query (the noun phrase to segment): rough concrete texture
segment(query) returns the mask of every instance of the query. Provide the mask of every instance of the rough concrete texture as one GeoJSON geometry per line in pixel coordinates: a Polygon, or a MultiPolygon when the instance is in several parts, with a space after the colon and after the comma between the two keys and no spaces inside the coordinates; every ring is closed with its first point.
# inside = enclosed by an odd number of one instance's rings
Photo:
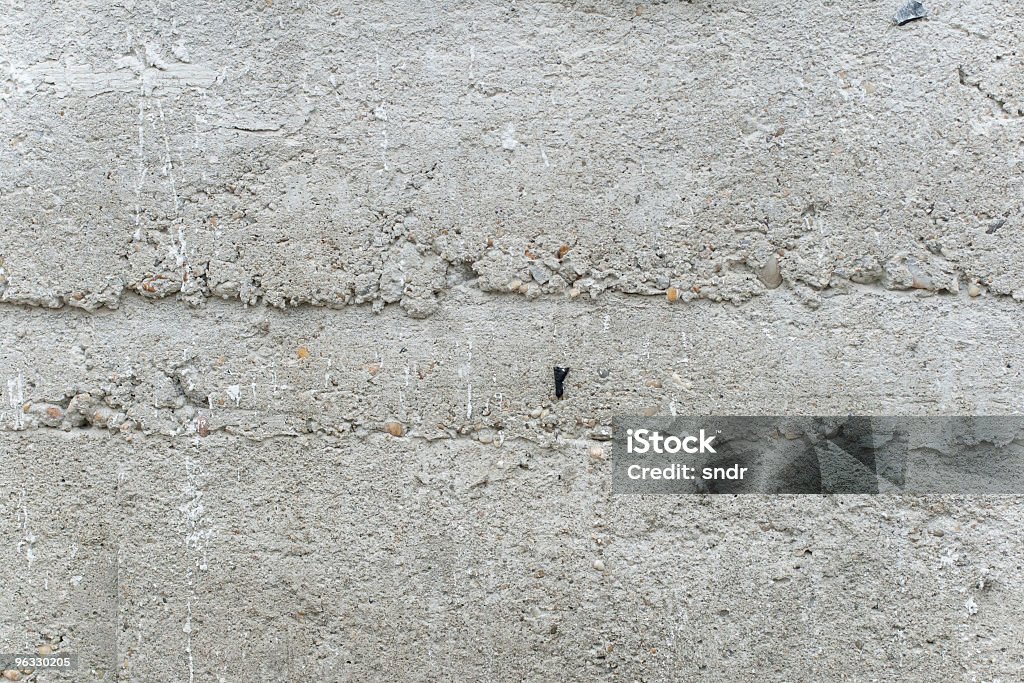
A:
{"type": "Polygon", "coordinates": [[[1024,658],[1022,518],[1017,497],[628,497],[611,495],[607,444],[613,414],[1016,414],[1023,410],[1022,355],[1024,132],[1024,7],[994,0],[931,0],[927,18],[895,27],[896,2],[558,0],[547,2],[304,2],[299,0],[51,3],[0,2],[0,487],[0,653],[48,647],[82,656],[77,673],[37,672],[21,680],[174,682],[315,681],[1019,680],[1024,658]],[[553,400],[552,366],[571,366],[564,401],[553,400]]]}

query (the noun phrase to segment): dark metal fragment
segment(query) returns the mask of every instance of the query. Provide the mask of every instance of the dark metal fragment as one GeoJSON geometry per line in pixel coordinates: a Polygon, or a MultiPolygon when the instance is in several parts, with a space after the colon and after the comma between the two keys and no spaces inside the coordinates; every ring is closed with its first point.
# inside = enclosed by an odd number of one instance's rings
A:
{"type": "Polygon", "coordinates": [[[562,398],[564,391],[563,383],[569,373],[570,368],[566,367],[559,367],[554,367],[555,392],[556,398],[562,398]]]}
{"type": "Polygon", "coordinates": [[[915,20],[925,18],[928,14],[922,2],[913,0],[902,5],[892,19],[897,26],[901,26],[915,20]]]}

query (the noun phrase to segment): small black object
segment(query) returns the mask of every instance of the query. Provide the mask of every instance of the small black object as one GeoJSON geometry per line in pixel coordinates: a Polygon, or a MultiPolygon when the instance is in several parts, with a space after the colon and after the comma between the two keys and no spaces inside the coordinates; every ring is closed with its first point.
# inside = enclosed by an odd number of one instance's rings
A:
{"type": "Polygon", "coordinates": [[[569,367],[559,367],[554,367],[555,394],[558,399],[562,398],[564,391],[563,383],[569,373],[570,369],[569,367]]]}

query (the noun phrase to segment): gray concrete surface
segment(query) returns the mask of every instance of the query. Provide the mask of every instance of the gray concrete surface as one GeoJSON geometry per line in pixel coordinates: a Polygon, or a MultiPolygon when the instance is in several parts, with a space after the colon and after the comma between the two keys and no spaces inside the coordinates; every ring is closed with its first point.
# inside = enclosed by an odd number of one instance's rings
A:
{"type": "Polygon", "coordinates": [[[1017,681],[1024,661],[1019,497],[627,497],[611,495],[607,440],[613,414],[1019,414],[1024,408],[1020,338],[1024,293],[1024,81],[1021,6],[992,0],[932,0],[925,19],[894,27],[895,2],[774,1],[304,2],[300,0],[48,3],[6,0],[0,5],[0,570],[0,652],[34,651],[40,646],[81,654],[78,673],[36,673],[21,680],[170,682],[311,681],[1017,681]],[[572,366],[564,400],[553,399],[552,366],[572,366]]]}

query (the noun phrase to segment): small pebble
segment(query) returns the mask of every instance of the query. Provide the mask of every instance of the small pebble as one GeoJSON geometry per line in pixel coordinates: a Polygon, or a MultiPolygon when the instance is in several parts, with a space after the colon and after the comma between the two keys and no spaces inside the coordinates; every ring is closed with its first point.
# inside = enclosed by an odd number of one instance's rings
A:
{"type": "Polygon", "coordinates": [[[972,283],[968,288],[968,293],[970,297],[978,297],[981,293],[981,287],[976,283],[972,283]]]}
{"type": "Polygon", "coordinates": [[[19,671],[11,669],[3,671],[3,678],[9,681],[21,681],[22,675],[19,671]]]}
{"type": "Polygon", "coordinates": [[[605,570],[605,563],[599,559],[594,561],[593,566],[595,570],[602,572],[605,570]]]}
{"type": "Polygon", "coordinates": [[[38,647],[37,650],[39,656],[44,657],[52,654],[54,650],[52,646],[48,644],[45,644],[38,647]]]}
{"type": "Polygon", "coordinates": [[[385,423],[384,430],[391,435],[396,437],[400,437],[404,435],[405,431],[404,425],[402,423],[395,421],[390,421],[385,423]]]}
{"type": "Polygon", "coordinates": [[[666,293],[667,300],[670,302],[674,302],[678,300],[680,294],[678,289],[674,287],[669,287],[666,293]]]}
{"type": "Polygon", "coordinates": [[[541,417],[542,411],[543,409],[540,407],[536,407],[529,413],[530,417],[535,419],[541,417]]]}
{"type": "Polygon", "coordinates": [[[297,350],[297,357],[302,360],[309,358],[310,354],[308,347],[304,346],[300,346],[297,350]]]}
{"type": "Polygon", "coordinates": [[[543,265],[531,265],[530,268],[531,277],[537,282],[541,284],[545,284],[550,280],[551,274],[543,265]]]}
{"type": "Polygon", "coordinates": [[[599,446],[592,446],[589,450],[589,454],[591,459],[599,461],[604,461],[604,449],[599,446]]]}
{"type": "Polygon", "coordinates": [[[915,289],[931,290],[935,288],[933,280],[929,276],[921,274],[923,275],[914,275],[910,286],[915,289]]]}
{"type": "Polygon", "coordinates": [[[24,412],[34,414],[44,426],[57,426],[64,420],[64,412],[62,408],[56,405],[45,403],[36,403],[34,404],[27,404],[23,407],[24,412]]]}
{"type": "Polygon", "coordinates": [[[517,279],[513,279],[508,285],[508,292],[517,292],[521,288],[523,284],[521,280],[517,279]]]}
{"type": "Polygon", "coordinates": [[[774,254],[768,257],[764,266],[758,270],[757,275],[758,278],[766,288],[771,289],[778,288],[783,282],[778,261],[774,254]]]}

